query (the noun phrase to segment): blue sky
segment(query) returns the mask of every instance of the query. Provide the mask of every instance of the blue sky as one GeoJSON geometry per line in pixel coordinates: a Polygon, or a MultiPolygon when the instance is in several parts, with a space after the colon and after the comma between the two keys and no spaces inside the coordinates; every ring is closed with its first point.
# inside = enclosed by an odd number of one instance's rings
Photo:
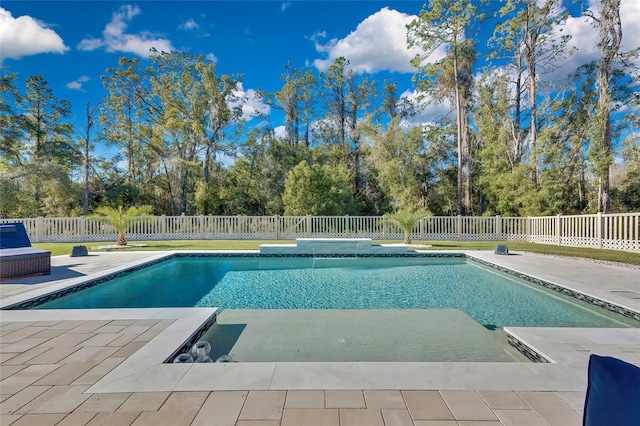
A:
{"type": "MultiPolygon", "coordinates": [[[[104,93],[100,77],[108,67],[115,67],[120,56],[146,57],[151,46],[161,50],[178,50],[205,55],[217,64],[221,74],[243,74],[242,87],[250,107],[264,108],[254,96],[254,89],[276,91],[282,86],[280,75],[286,62],[297,68],[308,66],[323,71],[337,56],[346,56],[356,71],[371,73],[374,79],[392,78],[398,80],[400,92],[412,97],[410,58],[416,53],[407,50],[404,26],[416,17],[425,2],[419,1],[149,1],[124,2],[103,1],[3,1],[0,5],[0,59],[10,72],[18,71],[20,81],[33,74],[42,74],[59,98],[66,98],[72,102],[75,115],[81,119],[87,101],[94,105],[104,93]]],[[[573,35],[572,43],[578,50],[562,69],[547,78],[558,78],[569,73],[579,65],[597,57],[597,32],[592,28],[573,3],[571,14],[563,33],[573,35]]],[[[623,51],[640,46],[640,0],[622,0],[623,51]]],[[[424,113],[423,120],[446,111],[447,105],[434,105],[424,113]]],[[[484,53],[483,40],[477,45],[484,53]]],[[[484,28],[492,31],[491,23],[484,28]]]]}
{"type": "MultiPolygon", "coordinates": [[[[150,46],[162,50],[179,50],[205,55],[216,63],[220,74],[243,74],[243,88],[251,103],[252,91],[259,88],[268,91],[276,91],[283,85],[280,76],[286,63],[298,68],[308,66],[324,70],[340,52],[338,44],[358,28],[363,21],[373,21],[365,31],[376,31],[386,24],[392,33],[402,28],[421,9],[421,2],[390,2],[360,1],[351,2],[201,1],[170,2],[166,1],[113,2],[105,1],[41,1],[2,1],[3,14],[9,13],[12,25],[20,28],[24,38],[18,44],[18,37],[3,40],[2,50],[3,64],[11,71],[19,71],[19,80],[40,72],[50,84],[57,96],[71,100],[76,114],[82,115],[86,102],[96,103],[104,93],[100,79],[106,68],[116,66],[119,56],[145,57],[150,46]]],[[[408,53],[380,54],[365,51],[358,55],[343,48],[359,71],[375,72],[377,78],[393,77],[401,81],[402,90],[409,90],[411,77],[408,53]]],[[[370,39],[361,37],[359,50],[364,50],[370,39]]],[[[401,39],[394,34],[386,39],[396,42],[401,39]]],[[[370,43],[367,49],[372,49],[376,44],[370,43]]]]}

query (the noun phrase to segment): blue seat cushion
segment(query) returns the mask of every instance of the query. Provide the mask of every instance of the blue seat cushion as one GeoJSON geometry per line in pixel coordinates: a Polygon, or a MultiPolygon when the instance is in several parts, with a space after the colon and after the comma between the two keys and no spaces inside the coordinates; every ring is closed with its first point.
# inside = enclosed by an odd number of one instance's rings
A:
{"type": "Polygon", "coordinates": [[[616,358],[604,356],[591,355],[588,368],[588,384],[585,401],[583,420],[583,426],[625,426],[640,425],[640,368],[616,358]]]}
{"type": "Polygon", "coordinates": [[[0,249],[13,248],[32,247],[27,233],[23,223],[18,222],[16,223],[8,223],[0,224],[0,249]]]}

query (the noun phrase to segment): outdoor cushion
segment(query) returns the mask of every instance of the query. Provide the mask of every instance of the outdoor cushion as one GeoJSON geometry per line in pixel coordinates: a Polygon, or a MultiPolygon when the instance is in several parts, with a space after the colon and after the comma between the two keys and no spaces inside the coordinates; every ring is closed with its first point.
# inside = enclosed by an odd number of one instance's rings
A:
{"type": "Polygon", "coordinates": [[[4,249],[0,250],[0,260],[7,260],[11,259],[13,260],[24,259],[41,256],[50,255],[51,251],[33,247],[22,247],[20,248],[16,248],[4,249]]]}
{"type": "Polygon", "coordinates": [[[0,278],[6,278],[37,273],[41,273],[46,275],[50,274],[51,268],[51,252],[43,249],[32,247],[27,233],[23,223],[5,223],[0,225],[0,278]]]}
{"type": "Polygon", "coordinates": [[[640,425],[640,368],[613,357],[591,355],[588,368],[588,384],[585,401],[583,420],[583,426],[625,426],[640,425]]]}
{"type": "Polygon", "coordinates": [[[0,249],[28,247],[32,247],[27,233],[23,223],[16,222],[18,223],[8,223],[0,224],[0,249]]]}

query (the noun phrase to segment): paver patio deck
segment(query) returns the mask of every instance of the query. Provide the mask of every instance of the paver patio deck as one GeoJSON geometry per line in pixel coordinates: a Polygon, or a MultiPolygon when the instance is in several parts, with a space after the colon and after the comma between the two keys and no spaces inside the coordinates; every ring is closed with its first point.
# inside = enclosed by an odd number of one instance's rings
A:
{"type": "MultiPolygon", "coordinates": [[[[78,311],[0,311],[0,425],[120,425],[278,425],[282,426],[345,425],[579,425],[586,384],[586,361],[590,353],[615,356],[640,365],[640,329],[568,329],[520,328],[511,330],[555,362],[547,364],[519,363],[262,363],[167,365],[161,362],[187,336],[213,313],[213,309],[153,309],[139,310],[116,309],[78,311]]],[[[469,252],[473,256],[568,287],[640,312],[640,270],[580,260],[528,254],[501,256],[488,252],[469,252]]],[[[157,252],[102,253],[80,258],[53,257],[51,276],[34,276],[0,281],[0,302],[3,306],[30,295],[83,280],[88,276],[128,263],[161,255],[157,252]]]]}

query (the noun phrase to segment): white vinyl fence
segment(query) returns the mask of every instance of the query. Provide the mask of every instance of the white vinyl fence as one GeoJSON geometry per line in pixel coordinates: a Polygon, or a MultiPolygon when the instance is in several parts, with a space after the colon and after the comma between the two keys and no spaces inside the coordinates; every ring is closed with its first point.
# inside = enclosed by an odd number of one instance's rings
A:
{"type": "MultiPolygon", "coordinates": [[[[465,217],[461,216],[445,217],[424,217],[412,231],[411,238],[417,240],[496,241],[517,241],[640,252],[640,213],[600,214],[588,215],[536,217],[465,217]]],[[[131,241],[150,240],[217,239],[292,240],[296,238],[367,238],[389,240],[400,240],[405,237],[401,229],[386,222],[379,216],[157,216],[138,219],[126,234],[131,241]]],[[[0,219],[0,223],[13,222],[23,222],[33,242],[81,242],[116,241],[117,235],[112,227],[97,219],[76,217],[65,218],[0,219]]]]}

